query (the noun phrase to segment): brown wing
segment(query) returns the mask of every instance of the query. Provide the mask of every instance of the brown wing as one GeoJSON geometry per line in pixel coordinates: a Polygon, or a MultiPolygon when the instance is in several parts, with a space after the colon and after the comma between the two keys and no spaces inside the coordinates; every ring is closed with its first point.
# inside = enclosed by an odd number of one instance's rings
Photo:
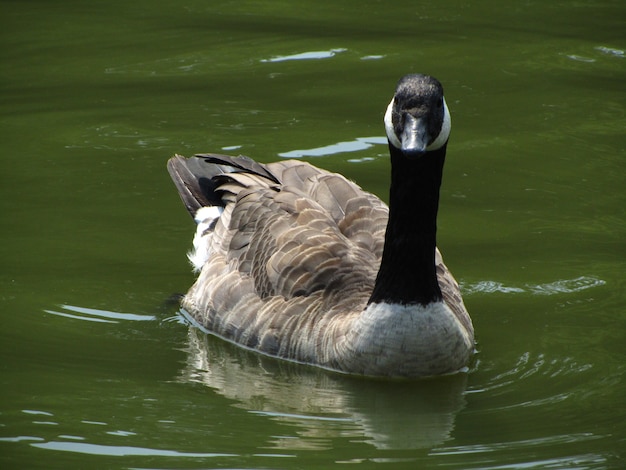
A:
{"type": "Polygon", "coordinates": [[[474,331],[472,322],[464,304],[459,286],[457,282],[443,261],[441,253],[436,248],[436,253],[435,260],[438,282],[443,295],[443,299],[468,332],[471,332],[472,336],[474,331]]]}
{"type": "MultiPolygon", "coordinates": [[[[248,161],[240,162],[235,158],[212,155],[204,175],[198,177],[197,168],[195,181],[210,180],[201,187],[192,181],[182,186],[195,188],[190,194],[210,190],[203,200],[219,200],[225,208],[213,231],[206,234],[211,255],[183,304],[205,328],[250,347],[272,354],[278,346],[277,337],[286,338],[292,330],[319,329],[324,320],[335,315],[353,315],[364,307],[371,292],[381,257],[388,210],[378,198],[365,192],[342,176],[321,170],[301,161],[286,161],[252,167],[248,161]]],[[[187,160],[174,156],[173,168],[184,165],[187,160]]],[[[187,171],[179,170],[172,175],[188,175],[187,171]]],[[[281,343],[281,348],[290,348],[288,340],[281,343]]],[[[192,158],[194,169],[201,163],[192,158]]]]}

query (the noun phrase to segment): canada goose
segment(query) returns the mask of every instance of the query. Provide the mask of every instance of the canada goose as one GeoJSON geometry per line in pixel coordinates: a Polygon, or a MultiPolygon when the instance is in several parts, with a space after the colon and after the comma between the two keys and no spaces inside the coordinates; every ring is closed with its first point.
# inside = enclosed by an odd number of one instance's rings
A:
{"type": "Polygon", "coordinates": [[[389,206],[344,177],[292,159],[263,165],[245,157],[204,154],[187,159],[177,154],[168,161],[168,170],[187,208],[198,224],[189,258],[199,276],[182,301],[183,308],[206,330],[240,345],[268,355],[346,373],[379,376],[419,377],[455,372],[466,366],[474,350],[473,326],[457,285],[436,247],[436,223],[440,186],[451,122],[441,84],[431,76],[412,74],[401,78],[384,117],[391,161],[391,178],[389,206]]]}

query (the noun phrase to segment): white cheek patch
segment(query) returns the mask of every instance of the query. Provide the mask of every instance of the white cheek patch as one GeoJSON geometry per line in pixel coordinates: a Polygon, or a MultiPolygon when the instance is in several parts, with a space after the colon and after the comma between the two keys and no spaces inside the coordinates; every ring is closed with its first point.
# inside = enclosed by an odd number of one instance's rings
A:
{"type": "Polygon", "coordinates": [[[394,101],[393,97],[387,108],[384,118],[384,123],[387,137],[390,143],[396,148],[400,149],[402,145],[400,139],[396,136],[393,125],[392,116],[394,101]]]}
{"type": "Polygon", "coordinates": [[[451,120],[449,111],[444,97],[443,101],[444,109],[444,116],[441,130],[439,134],[435,140],[426,148],[427,151],[436,150],[442,147],[448,140],[450,134],[451,128],[451,120]]]}

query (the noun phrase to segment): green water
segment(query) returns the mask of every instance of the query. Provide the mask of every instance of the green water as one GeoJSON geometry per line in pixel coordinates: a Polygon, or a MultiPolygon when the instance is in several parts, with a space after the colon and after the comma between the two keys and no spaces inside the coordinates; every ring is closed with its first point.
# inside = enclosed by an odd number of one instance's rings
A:
{"type": "Polygon", "coordinates": [[[0,468],[320,468],[349,463],[358,468],[620,468],[626,446],[626,298],[625,199],[626,7],[623,1],[503,2],[325,2],[170,2],[142,2],[0,1],[0,223],[2,227],[0,249],[0,468]],[[479,353],[468,374],[408,383],[356,379],[263,359],[203,335],[181,323],[172,294],[184,292],[194,280],[185,257],[194,228],[167,175],[164,163],[171,154],[218,151],[270,161],[297,154],[324,168],[342,172],[369,190],[386,198],[389,170],[381,118],[399,77],[408,72],[427,72],[442,80],[453,119],[440,207],[439,244],[462,289],[476,328],[479,353]]]}

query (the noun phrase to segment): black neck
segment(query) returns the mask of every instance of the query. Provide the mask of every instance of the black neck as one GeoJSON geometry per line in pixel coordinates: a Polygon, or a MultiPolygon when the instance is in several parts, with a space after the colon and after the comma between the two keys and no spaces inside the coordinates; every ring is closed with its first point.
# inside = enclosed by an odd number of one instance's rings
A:
{"type": "Polygon", "coordinates": [[[426,304],[443,299],[436,275],[435,258],[438,202],[446,149],[446,145],[435,151],[429,152],[416,159],[409,159],[393,146],[389,144],[391,159],[391,180],[389,206],[390,210],[382,259],[375,285],[369,303],[426,304]]]}

